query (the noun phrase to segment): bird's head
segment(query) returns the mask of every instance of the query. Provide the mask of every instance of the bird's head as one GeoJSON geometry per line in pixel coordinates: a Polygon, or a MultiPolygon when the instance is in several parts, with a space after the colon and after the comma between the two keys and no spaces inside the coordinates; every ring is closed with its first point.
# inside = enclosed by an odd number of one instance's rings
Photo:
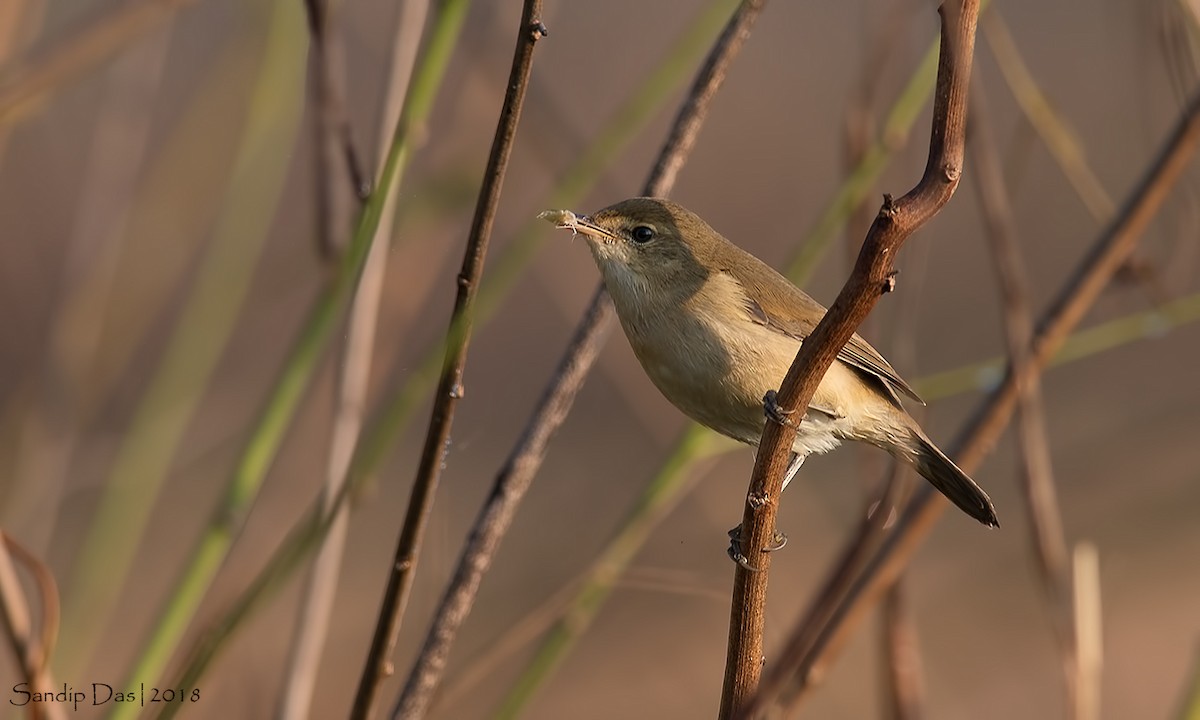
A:
{"type": "Polygon", "coordinates": [[[624,301],[645,302],[664,302],[681,301],[695,292],[714,269],[713,258],[721,243],[728,243],[700,217],[672,201],[658,198],[639,197],[622,201],[590,215],[580,215],[564,210],[548,210],[538,216],[558,226],[583,235],[603,276],[607,288],[619,305],[624,301]]]}

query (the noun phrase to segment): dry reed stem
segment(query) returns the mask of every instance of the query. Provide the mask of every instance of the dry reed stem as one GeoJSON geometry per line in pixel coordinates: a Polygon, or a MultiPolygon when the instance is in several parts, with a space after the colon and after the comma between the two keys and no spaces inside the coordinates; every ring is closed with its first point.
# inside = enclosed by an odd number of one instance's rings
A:
{"type": "MultiPolygon", "coordinates": [[[[374,348],[374,337],[390,245],[398,184],[394,184],[385,203],[350,309],[338,380],[330,448],[321,500],[323,511],[334,513],[322,544],[313,561],[297,616],[276,718],[298,720],[308,716],[332,615],[349,521],[350,504],[337,501],[347,480],[347,472],[361,430],[374,348]]],[[[306,0],[313,39],[313,80],[320,119],[314,140],[319,170],[316,191],[327,211],[321,248],[330,253],[341,251],[351,226],[350,210],[361,210],[361,203],[348,202],[365,189],[350,136],[345,100],[341,43],[333,39],[322,0],[306,0]],[[332,171],[340,166],[346,170],[345,175],[332,171]]],[[[428,0],[404,0],[398,13],[390,74],[380,129],[378,167],[383,167],[391,130],[398,122],[413,69],[428,6],[428,0]]]]}

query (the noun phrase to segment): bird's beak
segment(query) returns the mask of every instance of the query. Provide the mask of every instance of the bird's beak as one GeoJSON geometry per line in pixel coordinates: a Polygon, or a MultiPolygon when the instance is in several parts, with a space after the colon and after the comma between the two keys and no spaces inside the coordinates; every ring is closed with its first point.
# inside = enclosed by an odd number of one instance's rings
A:
{"type": "Polygon", "coordinates": [[[617,236],[608,230],[596,224],[587,215],[580,215],[568,210],[547,210],[539,213],[538,218],[545,220],[559,228],[572,230],[598,239],[602,238],[608,241],[618,240],[617,236]]]}

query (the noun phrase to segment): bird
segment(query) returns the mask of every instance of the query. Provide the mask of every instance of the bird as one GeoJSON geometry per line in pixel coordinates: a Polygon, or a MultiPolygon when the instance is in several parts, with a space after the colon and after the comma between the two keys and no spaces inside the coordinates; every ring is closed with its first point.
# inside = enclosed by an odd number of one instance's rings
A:
{"type": "MultiPolygon", "coordinates": [[[[671,200],[650,197],[629,198],[586,216],[567,210],[546,210],[539,217],[585,238],[632,350],[648,377],[666,399],[687,416],[722,435],[757,447],[767,417],[779,409],[771,403],[799,348],[824,315],[827,309],[759,258],[733,244],[696,214],[671,200]]],[[[1000,526],[989,495],[935,445],[903,406],[902,396],[924,405],[915,391],[867,341],[855,333],[823,377],[799,425],[784,488],[809,455],[828,452],[848,440],[874,445],[914,469],[963,512],[990,528],[1000,526]]]]}

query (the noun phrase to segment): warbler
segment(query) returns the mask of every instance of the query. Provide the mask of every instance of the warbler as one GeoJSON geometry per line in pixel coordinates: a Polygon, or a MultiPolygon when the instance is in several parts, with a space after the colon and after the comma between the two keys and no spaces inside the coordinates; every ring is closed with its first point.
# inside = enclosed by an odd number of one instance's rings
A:
{"type": "MultiPolygon", "coordinates": [[[[538,216],[585,237],[634,353],[652,382],[671,403],[692,419],[721,434],[750,445],[758,445],[772,396],[785,376],[801,344],[825,314],[825,308],[761,260],[731,243],[696,214],[667,199],[642,197],[625,200],[587,216],[564,210],[548,210],[538,216]]],[[[999,527],[995,510],[987,494],[932,443],[901,403],[901,395],[922,402],[913,389],[872,346],[856,333],[823,377],[799,425],[785,486],[808,455],[832,450],[844,440],[864,442],[884,450],[916,470],[960,509],[985,525],[999,527]]]]}

